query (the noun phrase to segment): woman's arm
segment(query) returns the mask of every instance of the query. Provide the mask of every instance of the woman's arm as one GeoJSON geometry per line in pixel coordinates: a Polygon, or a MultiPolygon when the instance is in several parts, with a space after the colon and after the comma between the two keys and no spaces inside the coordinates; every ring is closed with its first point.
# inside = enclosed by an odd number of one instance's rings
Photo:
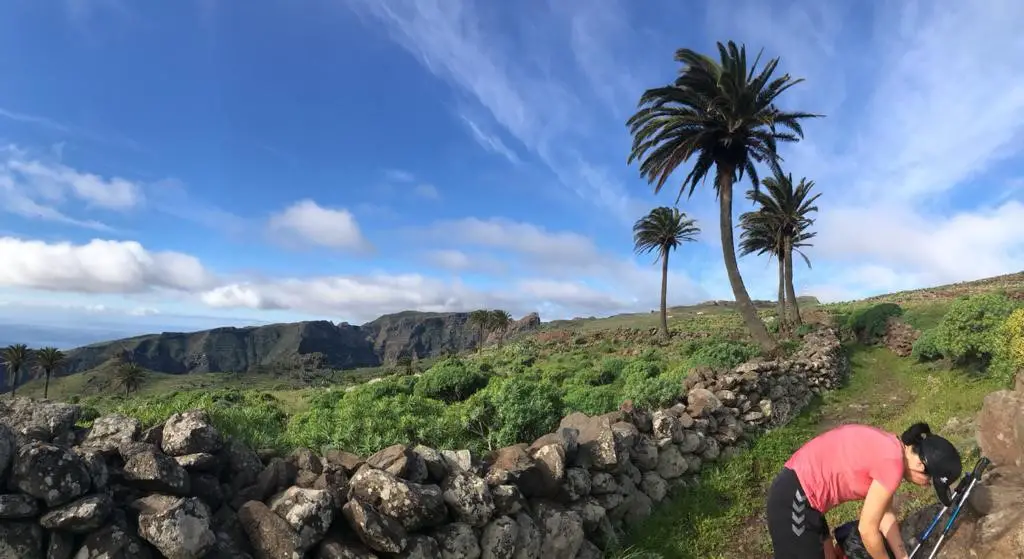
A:
{"type": "Polygon", "coordinates": [[[895,559],[908,559],[909,556],[906,550],[900,530],[900,526],[897,517],[890,501],[890,505],[882,518],[879,528],[887,541],[895,559]]]}
{"type": "Polygon", "coordinates": [[[882,521],[886,514],[891,512],[891,502],[893,494],[881,483],[876,480],[871,483],[864,501],[859,519],[859,532],[866,550],[872,559],[889,559],[889,555],[885,547],[882,532],[882,521]]]}

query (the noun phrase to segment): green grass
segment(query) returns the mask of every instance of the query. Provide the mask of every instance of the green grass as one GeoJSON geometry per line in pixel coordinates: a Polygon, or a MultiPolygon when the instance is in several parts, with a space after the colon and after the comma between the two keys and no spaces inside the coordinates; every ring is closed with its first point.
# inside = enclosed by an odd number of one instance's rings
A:
{"type": "MultiPolygon", "coordinates": [[[[943,428],[954,418],[963,422],[973,420],[985,395],[1002,387],[997,380],[972,376],[960,371],[939,369],[900,358],[883,348],[852,347],[851,352],[852,375],[848,386],[828,394],[814,402],[790,424],[762,435],[747,449],[726,463],[712,465],[701,474],[701,485],[664,502],[631,538],[629,551],[619,558],[637,556],[679,559],[760,558],[770,556],[770,544],[763,523],[764,497],[773,478],[788,457],[803,443],[829,427],[843,423],[858,422],[874,425],[900,433],[914,421],[927,421],[934,431],[950,438],[964,453],[965,468],[972,466],[977,457],[971,427],[943,428]]],[[[931,490],[905,485],[898,493],[903,511],[935,499],[931,490]]],[[[856,517],[859,504],[851,503],[838,507],[827,515],[830,526],[835,527],[856,517]]]]}

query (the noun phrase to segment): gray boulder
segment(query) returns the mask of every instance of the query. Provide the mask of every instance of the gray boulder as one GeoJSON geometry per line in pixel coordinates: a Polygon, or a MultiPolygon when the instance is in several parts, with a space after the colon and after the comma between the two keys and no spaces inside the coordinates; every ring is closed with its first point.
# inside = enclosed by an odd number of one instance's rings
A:
{"type": "Polygon", "coordinates": [[[210,423],[208,414],[202,410],[190,410],[185,412],[172,415],[164,424],[161,448],[167,455],[178,456],[200,453],[216,453],[221,449],[223,442],[221,435],[210,423]]]}
{"type": "Polygon", "coordinates": [[[22,492],[44,501],[48,507],[55,507],[67,503],[88,492],[92,483],[89,471],[82,459],[68,450],[44,442],[31,442],[19,448],[15,458],[11,477],[12,485],[22,492]]]}
{"type": "Polygon", "coordinates": [[[80,534],[85,534],[98,529],[104,524],[114,507],[112,499],[106,493],[82,498],[52,510],[40,518],[39,522],[41,526],[49,530],[56,530],[80,534]]]}
{"type": "Polygon", "coordinates": [[[132,506],[139,511],[138,524],[139,535],[155,547],[168,559],[200,559],[217,544],[217,537],[211,529],[211,514],[207,506],[196,497],[184,498],[155,494],[133,502],[132,506]]]}

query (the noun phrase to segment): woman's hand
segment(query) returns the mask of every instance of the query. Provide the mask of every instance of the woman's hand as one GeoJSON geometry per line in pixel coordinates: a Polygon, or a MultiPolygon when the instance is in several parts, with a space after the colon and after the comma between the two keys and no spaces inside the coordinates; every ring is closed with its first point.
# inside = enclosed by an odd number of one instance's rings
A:
{"type": "Polygon", "coordinates": [[[860,535],[866,550],[873,559],[891,559],[885,547],[882,531],[882,520],[889,512],[891,515],[891,504],[893,493],[877,480],[871,483],[863,504],[858,525],[860,535]]]}

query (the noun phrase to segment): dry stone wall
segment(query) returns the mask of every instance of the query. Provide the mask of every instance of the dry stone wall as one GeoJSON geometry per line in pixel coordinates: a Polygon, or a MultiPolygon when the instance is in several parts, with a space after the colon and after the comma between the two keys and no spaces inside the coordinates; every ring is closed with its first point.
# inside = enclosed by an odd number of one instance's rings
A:
{"type": "Polygon", "coordinates": [[[826,330],[809,335],[794,359],[748,363],[727,372],[696,371],[686,382],[686,396],[671,408],[650,412],[624,405],[621,411],[595,417],[574,413],[564,418],[557,429],[537,440],[500,449],[488,457],[474,457],[466,450],[439,450],[413,444],[392,446],[365,458],[337,449],[298,449],[286,456],[263,455],[218,432],[199,409],[174,415],[163,424],[144,430],[136,419],[115,415],[97,418],[90,429],[76,428],[77,406],[21,399],[0,401],[0,559],[233,558],[365,558],[565,559],[602,557],[628,529],[642,521],[663,499],[696,484],[703,466],[727,458],[754,432],[789,421],[817,392],[838,387],[850,370],[834,331],[826,330]]]}

